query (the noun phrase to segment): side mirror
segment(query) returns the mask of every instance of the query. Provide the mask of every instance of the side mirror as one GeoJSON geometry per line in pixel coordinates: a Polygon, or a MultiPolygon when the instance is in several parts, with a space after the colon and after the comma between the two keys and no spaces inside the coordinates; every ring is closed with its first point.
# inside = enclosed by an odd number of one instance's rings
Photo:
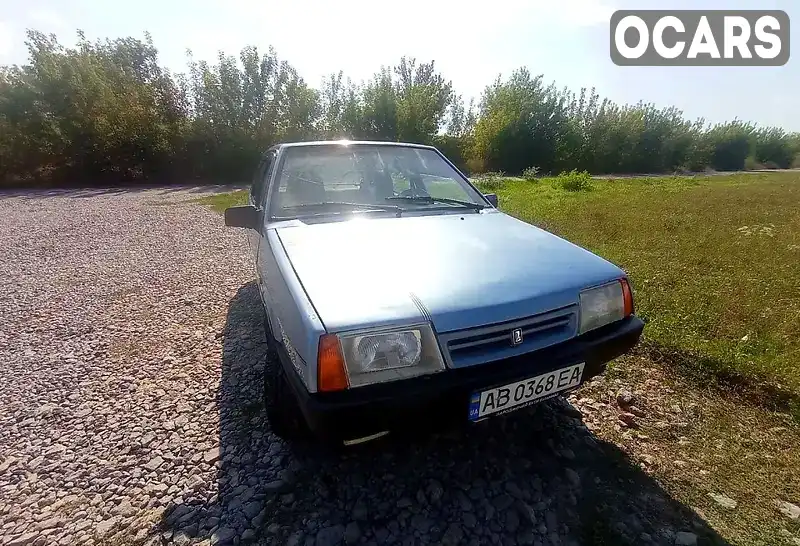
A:
{"type": "Polygon", "coordinates": [[[489,194],[485,194],[484,196],[489,202],[493,207],[498,208],[498,199],[496,194],[495,193],[491,193],[489,194]]]}
{"type": "Polygon", "coordinates": [[[227,208],[224,215],[225,219],[225,225],[231,227],[242,227],[256,230],[258,227],[259,214],[257,209],[252,205],[243,205],[241,206],[235,206],[227,208]]]}

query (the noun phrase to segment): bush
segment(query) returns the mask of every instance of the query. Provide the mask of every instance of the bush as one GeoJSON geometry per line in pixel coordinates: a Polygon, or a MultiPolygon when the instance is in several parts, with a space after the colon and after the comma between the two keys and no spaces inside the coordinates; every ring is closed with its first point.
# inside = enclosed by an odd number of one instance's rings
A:
{"type": "Polygon", "coordinates": [[[539,167],[534,166],[530,166],[522,171],[522,177],[527,181],[536,181],[539,170],[539,167]]]}
{"type": "Polygon", "coordinates": [[[487,172],[477,178],[477,186],[483,191],[494,191],[500,189],[504,186],[505,180],[504,178],[505,174],[501,172],[487,172]]]}
{"type": "Polygon", "coordinates": [[[471,157],[466,160],[466,171],[473,174],[482,173],[485,171],[485,162],[484,162],[478,158],[471,157]]]}
{"type": "Polygon", "coordinates": [[[753,157],[753,156],[749,156],[745,159],[744,166],[744,170],[748,171],[765,169],[766,168],[753,157]]]}
{"type": "Polygon", "coordinates": [[[591,189],[591,175],[586,171],[578,171],[574,169],[568,172],[563,172],[556,177],[557,184],[561,186],[564,190],[572,192],[587,191],[591,189]]]}
{"type": "MultiPolygon", "coordinates": [[[[174,75],[159,65],[158,53],[150,39],[126,38],[88,42],[81,33],[76,47],[63,47],[54,36],[32,31],[28,32],[29,65],[0,66],[0,185],[65,184],[111,184],[136,180],[173,181],[241,182],[250,176],[264,150],[278,142],[347,138],[358,140],[407,141],[435,145],[461,169],[473,174],[505,170],[533,182],[540,172],[555,173],[572,168],[597,174],[664,173],[683,166],[690,171],[754,169],[756,165],[800,166],[800,134],[773,127],[762,128],[738,120],[709,126],[704,120],[688,121],[676,107],[659,108],[651,104],[622,105],[600,97],[593,88],[570,92],[523,68],[486,86],[479,104],[466,104],[432,62],[419,64],[405,57],[395,67],[385,66],[361,86],[343,78],[341,71],[324,78],[320,88],[313,88],[273,50],[260,54],[255,47],[246,47],[237,55],[221,54],[213,64],[191,61],[186,75],[174,75]]],[[[497,188],[504,182],[490,172],[483,184],[497,188]]],[[[579,181],[566,184],[579,189],[589,184],[579,181]]]]}
{"type": "Polygon", "coordinates": [[[794,157],[794,158],[791,164],[791,168],[796,169],[800,169],[800,154],[799,154],[794,157]]]}

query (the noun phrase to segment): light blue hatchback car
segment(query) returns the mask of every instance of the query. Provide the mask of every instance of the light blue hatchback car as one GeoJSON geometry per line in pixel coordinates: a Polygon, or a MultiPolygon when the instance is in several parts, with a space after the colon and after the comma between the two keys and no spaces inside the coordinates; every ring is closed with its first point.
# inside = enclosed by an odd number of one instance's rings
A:
{"type": "Polygon", "coordinates": [[[644,325],[635,315],[631,289],[625,273],[613,264],[561,238],[498,211],[496,195],[484,195],[434,147],[411,144],[335,141],[285,144],[272,147],[263,156],[252,183],[249,204],[226,209],[226,225],[247,228],[265,314],[266,335],[270,354],[264,371],[265,402],[272,431],[291,440],[312,431],[319,437],[350,445],[372,439],[402,427],[484,420],[572,390],[604,370],[606,363],[636,345],[644,325]]]}

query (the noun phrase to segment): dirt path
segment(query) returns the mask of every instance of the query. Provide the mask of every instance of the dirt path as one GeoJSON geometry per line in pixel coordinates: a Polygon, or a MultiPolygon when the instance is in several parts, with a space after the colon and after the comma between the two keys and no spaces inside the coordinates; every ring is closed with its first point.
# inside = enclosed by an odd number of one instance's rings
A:
{"type": "MultiPolygon", "coordinates": [[[[198,193],[152,189],[134,192],[80,191],[0,197],[0,276],[4,281],[0,335],[0,431],[0,544],[185,544],[202,541],[206,544],[513,544],[536,545],[618,544],[725,544],[703,519],[676,500],[622,450],[589,431],[575,407],[559,400],[445,435],[378,442],[339,456],[288,446],[270,434],[260,403],[264,351],[259,302],[242,232],[224,228],[220,215],[188,201],[198,193]]],[[[615,426],[617,413],[591,417],[615,426]]],[[[613,388],[603,380],[586,390],[613,388]]]]}

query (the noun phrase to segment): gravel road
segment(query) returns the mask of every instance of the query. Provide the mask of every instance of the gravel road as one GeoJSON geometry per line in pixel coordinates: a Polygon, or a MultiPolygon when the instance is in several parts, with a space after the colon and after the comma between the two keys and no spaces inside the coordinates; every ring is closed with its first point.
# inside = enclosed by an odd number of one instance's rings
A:
{"type": "Polygon", "coordinates": [[[181,190],[32,192],[24,195],[0,194],[0,370],[0,543],[8,546],[58,544],[279,544],[320,546],[342,544],[510,544],[535,545],[620,544],[724,544],[703,521],[675,500],[617,449],[593,436],[583,424],[578,409],[559,399],[501,418],[444,434],[388,439],[337,455],[313,446],[288,446],[271,434],[260,403],[264,350],[259,301],[243,232],[223,227],[221,216],[190,201],[207,190],[181,190]]]}

